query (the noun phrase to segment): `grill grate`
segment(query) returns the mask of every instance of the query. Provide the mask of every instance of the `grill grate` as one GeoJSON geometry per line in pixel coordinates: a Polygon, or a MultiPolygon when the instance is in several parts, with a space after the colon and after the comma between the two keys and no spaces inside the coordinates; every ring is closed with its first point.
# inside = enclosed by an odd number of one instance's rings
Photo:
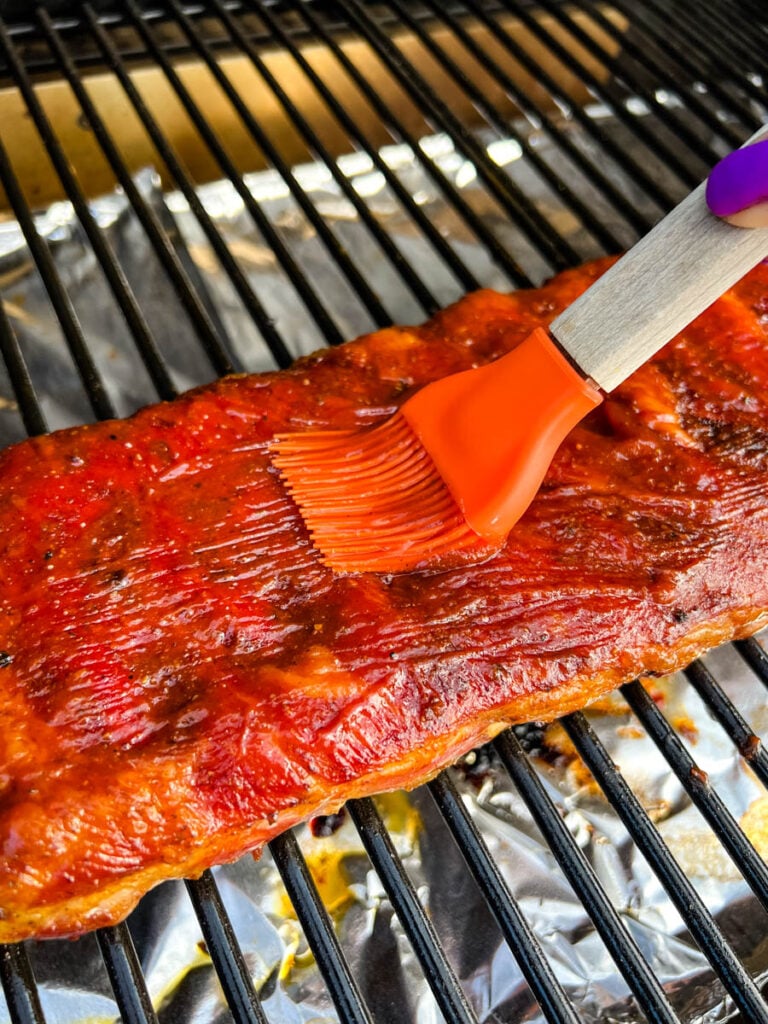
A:
{"type": "MultiPolygon", "coordinates": [[[[473,0],[458,3],[340,0],[330,3],[156,3],[148,11],[131,0],[107,13],[90,3],[54,5],[62,20],[38,6],[22,22],[0,22],[0,73],[18,90],[64,194],[69,199],[158,398],[178,393],[173,372],[105,229],[93,213],[78,171],[38,93],[41,78],[63,78],[185,312],[191,332],[216,375],[244,368],[242,358],[182,238],[140,190],[113,127],[88,88],[90,71],[105,68],[118,84],[159,160],[167,186],[181,193],[236,296],[278,367],[293,359],[291,344],[200,197],[199,182],[137,84],[136,71],[149,63],[160,72],[219,177],[230,183],[300,304],[328,344],[342,342],[346,328],[264,209],[176,65],[179,57],[201,61],[265,165],[276,172],[370,325],[385,326],[400,318],[303,184],[293,159],[234,85],[222,58],[234,53],[248,59],[303,151],[324,166],[398,287],[425,316],[442,306],[444,291],[474,289],[488,276],[520,286],[593,255],[629,244],[702,177],[722,152],[744,140],[768,115],[761,70],[767,33],[760,4],[723,0],[709,4],[580,0],[573,3],[473,0]],[[343,169],[332,146],[271,69],[268,55],[276,46],[285,52],[344,138],[347,149],[366,156],[448,282],[439,286],[393,237],[343,169]],[[381,132],[387,144],[404,146],[488,262],[489,274],[480,275],[450,231],[438,226],[383,155],[381,132]],[[566,230],[534,200],[528,185],[488,156],[493,133],[518,145],[540,189],[579,230],[566,230]],[[474,206],[421,141],[426,134],[444,133],[481,182],[483,207],[474,206]],[[352,113],[332,78],[318,70],[302,46],[309,41],[323,45],[374,123],[352,113]],[[347,53],[349,39],[368,43],[372,65],[362,70],[347,53]],[[586,145],[563,127],[562,114],[581,130],[586,145]],[[373,82],[374,67],[390,85],[387,96],[373,82]],[[400,31],[408,32],[416,48],[406,52],[400,31]]],[[[768,1004],[583,715],[574,713],[562,722],[574,745],[659,880],[744,1020],[768,1023],[768,1004]]],[[[664,989],[549,796],[514,730],[494,741],[498,755],[647,1019],[672,1024],[679,1019],[664,989]]],[[[428,788],[548,1022],[574,1024],[580,1018],[446,772],[428,788]]],[[[352,801],[350,814],[447,1022],[478,1020],[372,801],[352,801]]],[[[94,416],[109,418],[117,409],[46,237],[39,231],[18,171],[11,134],[0,145],[0,182],[30,251],[94,416]]],[[[764,907],[768,908],[768,869],[673,728],[637,681],[621,689],[627,702],[764,907]]],[[[269,847],[343,1024],[391,1019],[367,1007],[298,844],[289,833],[269,847]]],[[[235,1023],[268,1020],[212,873],[186,887],[235,1023]]],[[[97,939],[124,1023],[157,1022],[127,925],[98,932],[97,939]]],[[[763,785],[768,787],[768,754],[708,667],[699,662],[687,669],[687,679],[763,785]]],[[[26,432],[44,433],[48,423],[23,346],[4,307],[0,303],[0,350],[26,432]]],[[[46,1021],[26,946],[0,949],[0,975],[13,1024],[46,1021]]],[[[734,645],[751,670],[768,686],[768,656],[754,639],[734,645]]]]}
{"type": "MultiPolygon", "coordinates": [[[[580,753],[613,804],[638,847],[652,866],[686,923],[691,933],[721,979],[738,1007],[749,1020],[763,1021],[768,1019],[768,1009],[750,976],[720,933],[714,920],[683,871],[670,854],[648,816],[615,767],[581,715],[572,715],[567,719],[566,726],[580,753]]],[[[651,706],[650,699],[638,682],[621,688],[633,710],[641,709],[643,715],[651,706]]],[[[667,726],[662,742],[674,740],[674,734],[667,726]]]]}

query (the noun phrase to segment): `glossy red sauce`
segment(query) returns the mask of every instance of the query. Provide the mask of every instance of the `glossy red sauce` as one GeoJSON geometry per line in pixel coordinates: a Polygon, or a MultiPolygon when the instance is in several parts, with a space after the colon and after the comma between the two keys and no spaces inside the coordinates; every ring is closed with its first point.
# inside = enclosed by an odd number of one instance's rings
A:
{"type": "Polygon", "coordinates": [[[284,373],[230,378],[120,421],[88,426],[24,442],[0,455],[0,844],[0,942],[34,934],[72,933],[119,918],[151,882],[234,857],[302,817],[334,810],[345,797],[389,785],[415,784],[507,721],[552,717],[637,674],[669,669],[719,639],[758,627],[768,606],[768,344],[768,269],[761,267],[623,386],[561,448],[538,497],[501,552],[480,564],[399,576],[336,576],[320,562],[268,459],[266,445],[275,432],[317,426],[348,427],[385,418],[417,385],[500,355],[571,302],[606,264],[595,264],[561,276],[543,289],[506,296],[482,291],[445,310],[422,328],[387,330],[305,360],[284,373]]]}

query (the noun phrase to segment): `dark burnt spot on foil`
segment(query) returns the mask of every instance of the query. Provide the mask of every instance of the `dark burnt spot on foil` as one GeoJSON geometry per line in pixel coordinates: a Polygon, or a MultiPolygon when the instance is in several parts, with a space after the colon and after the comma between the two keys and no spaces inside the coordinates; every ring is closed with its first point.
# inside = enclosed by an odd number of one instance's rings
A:
{"type": "Polygon", "coordinates": [[[10,652],[4,651],[0,651],[0,668],[4,668],[9,666],[13,661],[13,656],[10,652]]]}
{"type": "Polygon", "coordinates": [[[466,781],[478,790],[482,787],[483,783],[490,777],[499,764],[493,745],[487,744],[469,753],[455,765],[454,770],[466,781]]]}
{"type": "Polygon", "coordinates": [[[346,812],[343,807],[338,813],[313,817],[309,823],[309,827],[312,834],[315,838],[323,838],[331,836],[339,830],[346,820],[346,812]]]}
{"type": "Polygon", "coordinates": [[[546,725],[542,723],[533,723],[514,726],[513,729],[515,735],[523,749],[528,755],[540,756],[545,746],[545,739],[546,725]]]}

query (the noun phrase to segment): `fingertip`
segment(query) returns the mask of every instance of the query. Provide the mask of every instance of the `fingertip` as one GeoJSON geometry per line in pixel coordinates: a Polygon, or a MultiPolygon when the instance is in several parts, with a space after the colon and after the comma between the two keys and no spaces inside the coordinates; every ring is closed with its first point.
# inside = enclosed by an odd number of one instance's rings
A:
{"type": "Polygon", "coordinates": [[[746,228],[768,228],[768,201],[763,201],[736,213],[722,218],[734,226],[746,228]]]}

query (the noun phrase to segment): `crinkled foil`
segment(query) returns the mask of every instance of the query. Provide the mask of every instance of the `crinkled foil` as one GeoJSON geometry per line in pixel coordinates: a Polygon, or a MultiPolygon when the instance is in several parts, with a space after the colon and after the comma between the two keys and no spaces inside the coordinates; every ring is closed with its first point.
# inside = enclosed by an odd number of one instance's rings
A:
{"type": "MultiPolygon", "coordinates": [[[[701,1024],[729,1019],[733,1008],[665,893],[557,724],[520,733],[551,797],[685,1022],[701,1024]]],[[[556,973],[586,1022],[639,1021],[642,1017],[618,971],[503,769],[483,750],[453,770],[460,792],[556,973]]],[[[541,1013],[426,790],[382,797],[379,808],[478,1016],[483,1022],[541,1021],[541,1013]]],[[[589,713],[592,724],[728,938],[757,978],[768,977],[765,913],[669,768],[619,697],[614,696],[589,713]]],[[[306,826],[296,832],[365,998],[379,1022],[432,1024],[442,1019],[418,964],[348,819],[331,836],[315,838],[306,826]]],[[[271,1024],[336,1022],[335,1010],[268,853],[214,871],[226,906],[271,1024]]],[[[183,883],[168,883],[150,893],[129,923],[162,1024],[223,1024],[231,1019],[183,883]]],[[[70,205],[62,202],[38,219],[115,408],[123,416],[157,397],[70,205]]],[[[27,360],[48,424],[54,429],[94,418],[26,244],[14,222],[0,224],[0,295],[27,360]]],[[[93,211],[116,253],[179,389],[214,378],[209,360],[180,326],[185,316],[126,199],[119,193],[94,203],[93,211]]],[[[768,851],[768,796],[682,676],[652,683],[653,694],[732,813],[764,857],[768,851]]],[[[151,169],[138,176],[143,195],[171,232],[179,256],[243,369],[256,372],[274,365],[260,333],[240,303],[182,196],[162,194],[151,169]]],[[[324,340],[229,182],[201,187],[201,198],[295,356],[319,347],[324,340]]],[[[50,1024],[93,1024],[117,1020],[117,1010],[94,936],[30,946],[44,1010],[50,1024]]],[[[276,173],[251,175],[247,184],[347,337],[375,326],[276,173]]],[[[372,240],[324,166],[297,167],[296,175],[353,260],[372,282],[395,322],[420,321],[424,313],[372,240]]],[[[339,164],[441,304],[457,299],[462,289],[416,230],[367,156],[352,153],[339,164]]],[[[407,147],[392,146],[381,154],[484,285],[506,289],[510,282],[460,221],[407,147]]],[[[466,200],[493,226],[533,282],[545,279],[552,269],[489,199],[473,167],[443,136],[421,143],[466,200]]],[[[496,139],[488,149],[584,260],[600,254],[601,248],[532,169],[516,141],[496,139]]],[[[768,732],[766,690],[728,646],[707,657],[724,686],[756,733],[768,732]]],[[[597,211],[625,246],[636,234],[575,169],[566,170],[544,134],[523,125],[532,144],[597,211]]],[[[25,436],[9,380],[0,373],[0,441],[8,444],[25,436]]],[[[598,159],[636,208],[653,220],[660,211],[599,153],[598,159]]],[[[591,113],[629,148],[636,142],[597,107],[591,113]]],[[[595,144],[566,119],[561,128],[588,154],[595,144]]],[[[681,199],[685,189],[658,164],[657,179],[681,199]]]]}

